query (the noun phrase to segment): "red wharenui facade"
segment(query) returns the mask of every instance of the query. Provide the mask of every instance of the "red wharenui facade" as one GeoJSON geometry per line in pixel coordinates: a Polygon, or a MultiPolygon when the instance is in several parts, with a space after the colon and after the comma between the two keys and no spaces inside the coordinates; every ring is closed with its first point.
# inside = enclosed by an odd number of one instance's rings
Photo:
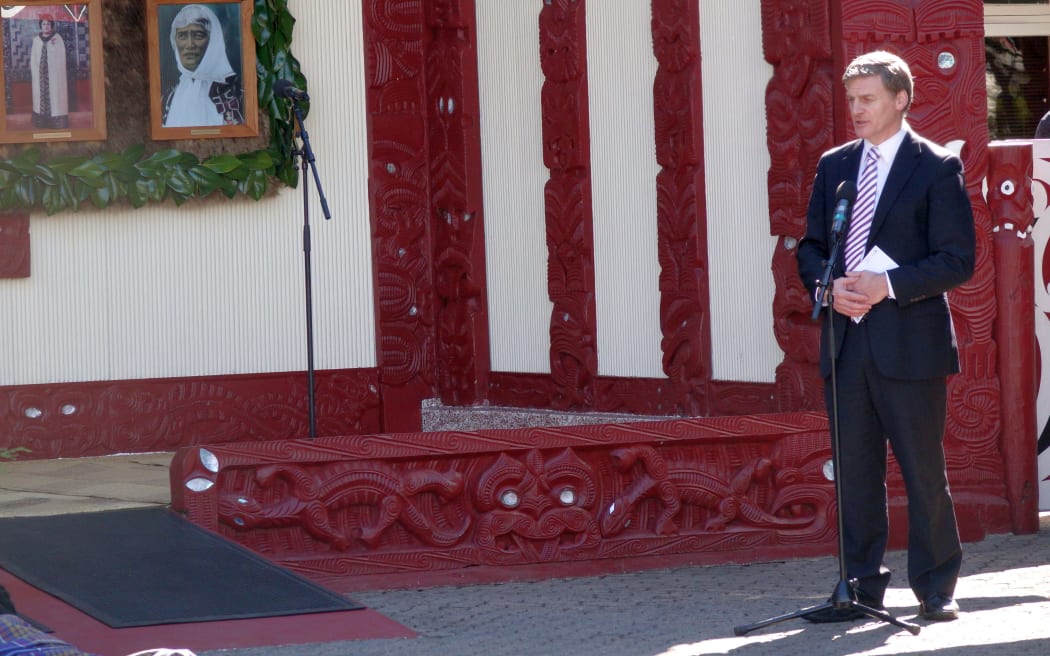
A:
{"type": "MultiPolygon", "coordinates": [[[[376,316],[376,369],[319,373],[321,439],[283,439],[307,434],[301,384],[291,375],[230,379],[204,411],[193,395],[207,392],[208,380],[147,382],[145,389],[160,399],[190,399],[170,405],[173,421],[215,422],[215,430],[179,445],[178,432],[139,402],[144,384],[101,383],[67,388],[100,409],[85,434],[111,437],[78,446],[75,436],[50,456],[180,447],[172,468],[173,505],[192,519],[302,572],[349,588],[481,575],[487,567],[603,564],[609,568],[676,561],[715,562],[829,553],[834,549],[834,491],[822,472],[830,454],[817,364],[819,326],[809,319],[811,304],[796,273],[794,248],[803,231],[810,184],[819,154],[851,137],[838,77],[848,59],[869,49],[887,48],[908,59],[916,78],[916,99],[908,120],[925,137],[961,148],[977,224],[978,256],[975,278],[951,294],[964,371],[951,379],[946,447],[961,529],[969,541],[997,532],[1034,530],[1034,457],[1017,456],[1034,436],[1034,377],[1017,364],[1033,361],[1034,342],[1016,318],[1032,307],[1001,278],[1019,261],[1032,208],[1008,194],[982,196],[982,181],[1022,189],[1032,167],[1023,150],[991,155],[985,120],[983,4],[972,0],[762,0],[762,50],[773,71],[766,97],[770,231],[779,241],[770,265],[777,289],[771,317],[784,357],[773,384],[715,380],[712,373],[701,65],[699,0],[652,0],[655,133],[661,344],[665,379],[621,378],[598,374],[585,19],[603,3],[583,0],[536,0],[541,65],[548,291],[551,302],[549,375],[493,372],[489,362],[475,14],[474,0],[364,0],[371,226],[376,316]],[[420,434],[420,405],[436,395],[448,406],[479,404],[701,418],[607,426],[420,434]]],[[[898,472],[890,470],[894,535],[904,535],[903,489],[898,472]]],[[[59,394],[35,387],[6,391],[13,406],[26,396],[59,394]]],[[[31,434],[32,426],[17,413],[9,413],[10,434],[31,434]]]]}
{"type": "MultiPolygon", "coordinates": [[[[795,272],[794,245],[803,232],[810,182],[819,154],[850,137],[838,76],[848,58],[877,47],[897,51],[910,62],[918,84],[910,123],[932,139],[962,148],[979,236],[976,277],[952,294],[964,372],[951,380],[947,444],[950,474],[965,540],[1008,530],[1035,531],[1034,466],[1028,443],[1034,433],[1034,377],[1022,369],[1035,341],[1016,317],[1031,313],[1022,293],[999,276],[1025,280],[1026,192],[981,194],[981,183],[1020,190],[1031,175],[1031,153],[1020,147],[990,155],[985,121],[982,2],[764,2],[762,6],[764,54],[774,71],[767,90],[770,232],[781,240],[770,264],[778,287],[772,315],[784,356],[773,386],[713,380],[710,341],[698,2],[652,0],[653,53],[659,65],[654,85],[663,366],[667,380],[600,377],[596,367],[585,19],[600,3],[545,1],[538,13],[543,74],[543,154],[550,175],[545,189],[551,328],[550,375],[495,373],[487,368],[484,261],[473,2],[432,1],[409,14],[402,3],[366,2],[368,80],[382,424],[389,429],[414,430],[420,401],[436,393],[449,406],[486,402],[515,406],[710,417],[663,422],[590,427],[366,436],[181,450],[173,466],[175,505],[197,521],[305,573],[349,588],[490,576],[493,566],[629,567],[647,563],[732,561],[830,552],[833,547],[834,491],[821,472],[830,455],[816,368],[819,326],[809,320],[811,305],[795,272]],[[1005,393],[1019,402],[1003,413],[1005,393]]],[[[899,540],[906,520],[900,475],[891,467],[892,520],[899,540]]]]}

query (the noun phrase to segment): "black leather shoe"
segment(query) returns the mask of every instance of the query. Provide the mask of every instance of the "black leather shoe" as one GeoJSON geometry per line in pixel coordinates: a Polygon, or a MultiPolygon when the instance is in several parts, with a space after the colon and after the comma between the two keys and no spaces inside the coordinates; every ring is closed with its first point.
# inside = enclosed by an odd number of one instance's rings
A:
{"type": "MultiPolygon", "coordinates": [[[[836,608],[831,606],[801,616],[807,621],[814,623],[832,623],[852,621],[870,617],[859,609],[851,607],[847,608],[836,608]]],[[[881,611],[885,610],[883,603],[860,591],[858,595],[858,602],[867,607],[881,611]]]]}
{"type": "Polygon", "coordinates": [[[958,603],[950,596],[939,594],[934,594],[929,597],[920,603],[920,616],[925,619],[933,621],[950,621],[958,619],[960,610],[958,603]]]}

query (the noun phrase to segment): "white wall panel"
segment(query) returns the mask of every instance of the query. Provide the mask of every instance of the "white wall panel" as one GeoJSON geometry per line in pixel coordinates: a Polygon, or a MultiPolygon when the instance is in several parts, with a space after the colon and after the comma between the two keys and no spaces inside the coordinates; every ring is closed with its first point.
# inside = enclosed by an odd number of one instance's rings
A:
{"type": "Polygon", "coordinates": [[[539,2],[508,2],[504,0],[477,0],[479,91],[484,200],[491,367],[493,371],[550,373],[549,323],[553,307],[547,291],[544,185],[549,178],[549,170],[543,165],[541,92],[544,79],[540,66],[538,17],[543,5],[539,2]]]}
{"type": "Polygon", "coordinates": [[[596,290],[597,309],[599,374],[612,376],[663,377],[662,365],[656,207],[656,173],[653,86],[657,65],[652,49],[650,3],[636,0],[604,0],[587,13],[587,37],[596,290]]]}
{"type": "MultiPolygon", "coordinates": [[[[311,112],[306,122],[333,217],[329,222],[323,219],[312,181],[311,223],[313,236],[315,347],[317,368],[376,367],[375,326],[368,191],[368,147],[365,96],[362,4],[358,2],[325,2],[292,0],[291,8],[297,19],[297,37],[292,50],[298,54],[311,89],[311,112]]],[[[302,210],[285,209],[282,216],[301,225],[302,210]]],[[[300,348],[305,363],[305,345],[300,348]]],[[[301,206],[301,189],[296,192],[301,206]]],[[[297,274],[300,288],[303,274],[297,274]]]]}
{"type": "MultiPolygon", "coordinates": [[[[149,207],[139,210],[119,208],[50,217],[35,214],[31,219],[32,276],[24,280],[0,280],[0,385],[269,372],[306,369],[306,352],[302,234],[303,213],[301,187],[256,202],[241,198],[149,207]]],[[[312,203],[315,363],[317,369],[375,367],[375,340],[368,210],[361,12],[359,3],[325,3],[324,11],[316,11],[316,3],[291,2],[291,10],[297,18],[295,52],[310,83],[311,111],[306,122],[334,218],[324,221],[311,179],[312,203]]]]}
{"type": "Polygon", "coordinates": [[[772,306],[775,290],[770,266],[777,239],[769,235],[769,211],[766,181],[770,160],[766,144],[765,89],[773,70],[762,58],[760,3],[734,0],[701,0],[701,35],[706,188],[712,329],[713,377],[722,380],[772,382],[783,355],[776,343],[772,323],[772,306]]]}

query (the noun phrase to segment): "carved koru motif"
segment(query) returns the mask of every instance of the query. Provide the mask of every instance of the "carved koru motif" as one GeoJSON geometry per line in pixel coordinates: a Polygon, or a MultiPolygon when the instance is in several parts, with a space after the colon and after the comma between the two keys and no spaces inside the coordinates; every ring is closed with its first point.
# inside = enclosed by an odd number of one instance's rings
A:
{"type": "Polygon", "coordinates": [[[530,451],[522,461],[503,453],[479,477],[476,488],[476,504],[479,517],[477,527],[477,543],[489,556],[500,562],[549,562],[558,560],[567,552],[597,546],[600,537],[594,507],[598,495],[594,476],[590,466],[569,448],[546,460],[539,450],[530,451]]]}
{"type": "Polygon", "coordinates": [[[451,546],[461,539],[469,527],[470,519],[465,516],[460,527],[450,527],[443,517],[423,506],[421,495],[432,493],[444,502],[462,493],[463,481],[460,473],[452,471],[446,473],[428,469],[400,472],[378,462],[362,463],[341,463],[319,476],[295,465],[269,465],[257,469],[255,479],[259,486],[270,489],[281,479],[289,486],[288,495],[274,502],[266,503],[245,494],[227,494],[219,499],[219,520],[238,529],[269,528],[288,526],[300,526],[313,537],[340,550],[346,550],[356,539],[371,548],[377,548],[384,531],[397,522],[427,545],[443,547],[451,546]],[[378,509],[378,517],[373,523],[351,530],[349,535],[339,531],[332,519],[332,512],[351,506],[370,506],[378,509]]]}
{"type": "Polygon", "coordinates": [[[639,503],[647,498],[657,498],[663,505],[663,509],[656,521],[656,532],[663,535],[677,533],[680,529],[675,519],[686,505],[701,506],[709,511],[705,531],[724,531],[732,522],[737,521],[761,528],[797,528],[814,522],[814,517],[779,516],[788,507],[778,499],[768,509],[763,508],[747,494],[754,483],[771,480],[773,473],[773,462],[767,458],[757,458],[743,467],[728,481],[702,470],[692,463],[667,461],[653,447],[633,446],[614,450],[612,454],[620,471],[627,472],[640,462],[641,472],[620,497],[613,501],[601,517],[601,529],[604,536],[609,537],[620,533],[629,526],[630,519],[639,503]]]}

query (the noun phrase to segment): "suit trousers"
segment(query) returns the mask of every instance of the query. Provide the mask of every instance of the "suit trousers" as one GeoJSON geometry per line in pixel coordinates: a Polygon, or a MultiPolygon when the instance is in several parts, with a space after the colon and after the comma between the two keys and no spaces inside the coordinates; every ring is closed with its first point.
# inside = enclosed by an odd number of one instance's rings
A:
{"type": "MultiPolygon", "coordinates": [[[[946,379],[899,380],[882,376],[872,355],[871,340],[878,339],[866,322],[849,322],[836,366],[839,435],[844,554],[848,578],[858,580],[858,589],[881,601],[891,576],[883,561],[889,530],[886,478],[888,440],[903,476],[908,499],[908,582],[920,602],[935,593],[953,597],[961,562],[961,548],[954,509],[947,479],[943,445],[946,410],[946,379]]],[[[829,417],[833,417],[830,377],[824,381],[829,417]]]]}

